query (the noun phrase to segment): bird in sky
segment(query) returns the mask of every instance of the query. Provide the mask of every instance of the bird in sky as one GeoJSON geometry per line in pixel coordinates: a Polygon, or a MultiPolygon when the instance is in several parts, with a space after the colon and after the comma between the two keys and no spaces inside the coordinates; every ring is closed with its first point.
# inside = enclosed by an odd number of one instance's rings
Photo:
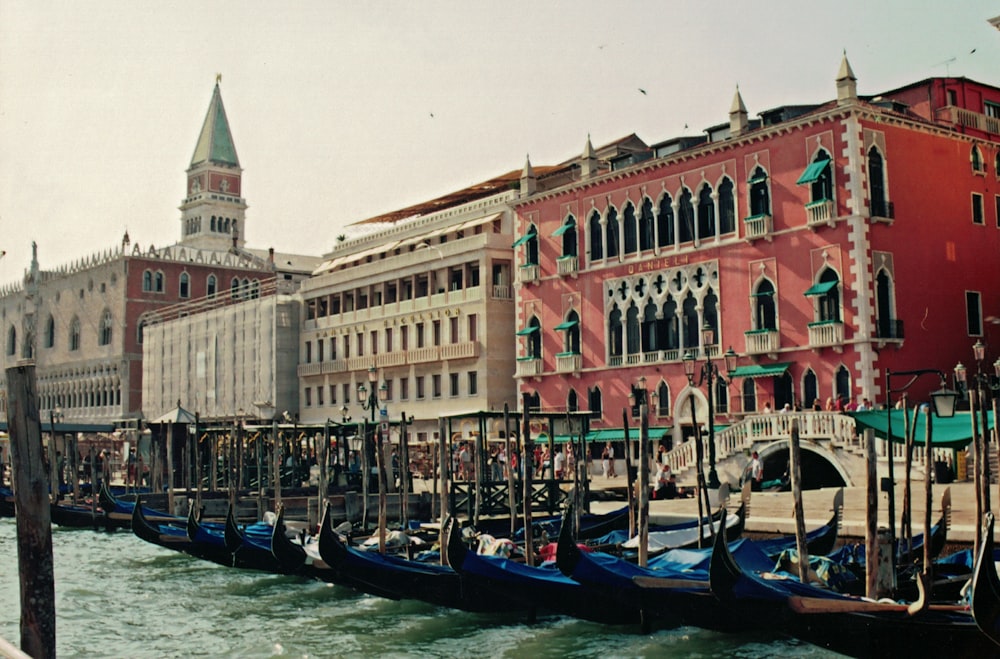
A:
{"type": "Polygon", "coordinates": [[[430,114],[430,118],[434,118],[434,116],[435,116],[433,112],[430,112],[432,113],[428,113],[430,114]]]}
{"type": "Polygon", "coordinates": [[[642,88],[638,88],[638,91],[644,95],[647,95],[647,91],[642,88]]]}

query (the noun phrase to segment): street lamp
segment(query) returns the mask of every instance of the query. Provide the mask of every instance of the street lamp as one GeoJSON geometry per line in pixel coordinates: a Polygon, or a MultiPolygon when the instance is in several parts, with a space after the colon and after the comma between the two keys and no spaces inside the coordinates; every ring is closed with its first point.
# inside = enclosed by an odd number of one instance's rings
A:
{"type": "MultiPolygon", "coordinates": [[[[376,411],[379,407],[379,403],[385,403],[388,395],[388,389],[384,380],[381,385],[376,388],[376,383],[378,380],[378,369],[373,365],[368,371],[368,381],[370,386],[370,390],[363,383],[358,385],[357,392],[357,402],[366,410],[370,410],[371,422],[374,423],[376,418],[376,411]]],[[[346,404],[342,411],[346,414],[346,404]]]]}
{"type": "Polygon", "coordinates": [[[720,485],[715,463],[716,454],[714,436],[714,390],[713,379],[728,385],[736,368],[737,355],[731,347],[724,353],[724,360],[727,379],[722,376],[716,364],[712,362],[709,346],[715,345],[715,331],[710,324],[705,323],[702,329],[702,344],[705,348],[706,362],[698,370],[695,355],[691,352],[686,354],[684,360],[684,370],[690,386],[701,387],[707,380],[709,469],[708,480],[708,488],[717,489],[720,485]],[[698,375],[698,384],[694,382],[696,371],[698,375]]]}

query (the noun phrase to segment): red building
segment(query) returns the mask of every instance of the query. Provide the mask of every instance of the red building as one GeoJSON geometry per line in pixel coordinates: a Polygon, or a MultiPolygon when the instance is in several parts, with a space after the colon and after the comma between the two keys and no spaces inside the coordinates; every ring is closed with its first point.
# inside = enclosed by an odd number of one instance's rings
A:
{"type": "MultiPolygon", "coordinates": [[[[521,389],[543,410],[591,410],[595,429],[622,428],[622,409],[639,410],[628,395],[649,391],[651,437],[677,443],[694,432],[688,399],[694,397],[697,424],[708,425],[706,385],[689,385],[682,360],[690,353],[701,370],[708,357],[724,379],[713,381],[714,424],[732,423],[745,413],[838,401],[885,401],[885,370],[938,369],[950,373],[957,361],[970,361],[975,340],[986,342],[988,365],[1000,354],[1000,194],[1000,89],[960,78],[930,79],[870,97],[858,97],[853,73],[845,57],[836,80],[837,100],[771,109],[750,120],[738,90],[726,124],[708,129],[704,137],[674,139],[616,159],[599,160],[589,142],[581,159],[567,169],[575,181],[516,201],[519,273],[517,293],[518,375],[521,389]],[[721,356],[731,346],[738,365],[730,378],[721,356]]],[[[916,383],[908,393],[919,400],[940,384],[933,377],[916,383]]]]}

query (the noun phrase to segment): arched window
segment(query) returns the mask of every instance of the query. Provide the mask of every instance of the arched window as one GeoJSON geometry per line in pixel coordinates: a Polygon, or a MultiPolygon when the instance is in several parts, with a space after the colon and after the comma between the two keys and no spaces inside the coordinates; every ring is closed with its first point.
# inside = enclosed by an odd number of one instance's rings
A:
{"type": "Polygon", "coordinates": [[[578,253],[578,241],[575,218],[570,214],[557,232],[561,232],[562,244],[562,256],[567,257],[575,257],[578,253]]]}
{"type": "Polygon", "coordinates": [[[235,277],[231,281],[231,299],[239,299],[240,280],[235,277]]]}
{"type": "Polygon", "coordinates": [[[695,228],[695,222],[694,209],[692,203],[692,194],[690,190],[685,188],[678,203],[679,235],[679,243],[690,242],[694,240],[695,228]]]}
{"type": "Polygon", "coordinates": [[[656,391],[657,395],[656,406],[656,414],[661,417],[670,415],[670,410],[671,400],[669,388],[665,381],[661,381],[658,386],[656,391]]]}
{"type": "Polygon", "coordinates": [[[980,150],[977,145],[973,145],[971,150],[970,157],[973,172],[981,173],[985,171],[984,161],[980,150]]]}
{"type": "Polygon", "coordinates": [[[539,319],[534,315],[528,323],[528,328],[532,330],[527,334],[527,350],[526,357],[533,359],[542,359],[541,350],[542,344],[541,327],[539,319]]]}
{"type": "Polygon", "coordinates": [[[612,357],[618,357],[622,356],[623,344],[622,314],[616,303],[609,316],[608,327],[608,341],[609,355],[612,357]]]}
{"type": "Polygon", "coordinates": [[[158,293],[164,293],[164,273],[161,271],[157,271],[154,275],[154,291],[158,293]]]}
{"type": "Polygon", "coordinates": [[[179,281],[179,297],[184,298],[190,297],[190,279],[189,274],[185,272],[180,274],[179,281]]]}
{"type": "Polygon", "coordinates": [[[819,398],[819,393],[817,376],[810,367],[806,372],[803,378],[803,406],[810,410],[819,398]]]}
{"type": "Polygon", "coordinates": [[[715,379],[715,412],[719,414],[727,414],[729,411],[729,392],[727,383],[722,377],[715,379]]]}
{"type": "Polygon", "coordinates": [[[719,234],[727,234],[735,232],[736,228],[736,207],[734,193],[734,185],[731,179],[726,177],[720,185],[718,194],[719,216],[719,234]]]}
{"type": "Polygon", "coordinates": [[[672,199],[669,194],[664,194],[659,203],[659,210],[657,218],[657,239],[659,247],[663,247],[673,245],[675,241],[674,230],[675,230],[674,215],[672,204],[672,199]]]}
{"type": "Polygon", "coordinates": [[[540,411],[541,409],[540,394],[536,391],[528,396],[528,406],[530,411],[540,411]]]}
{"type": "Polygon", "coordinates": [[[830,268],[826,268],[821,275],[819,280],[820,292],[818,296],[817,316],[817,320],[821,322],[834,321],[840,321],[840,295],[839,278],[836,272],[830,268]]]}
{"type": "Polygon", "coordinates": [[[602,229],[600,223],[600,216],[599,212],[595,210],[590,216],[588,227],[588,231],[590,239],[590,256],[591,260],[599,260],[604,258],[603,237],[602,229]]]}
{"type": "Polygon", "coordinates": [[[603,406],[602,399],[602,394],[599,387],[596,387],[588,391],[588,406],[590,412],[600,418],[602,415],[603,406]]]}
{"type": "Polygon", "coordinates": [[[578,396],[575,389],[570,389],[567,396],[567,400],[566,405],[567,411],[572,412],[577,412],[579,408],[578,396]]]}
{"type": "Polygon", "coordinates": [[[894,304],[893,300],[894,290],[893,281],[884,268],[879,270],[876,279],[876,325],[879,338],[902,338],[902,332],[897,330],[893,312],[894,304]]]}
{"type": "Polygon", "coordinates": [[[564,352],[568,354],[580,355],[580,337],[579,316],[576,311],[571,311],[567,316],[565,321],[556,328],[565,330],[564,343],[564,352]]]}
{"type": "Polygon", "coordinates": [[[715,209],[715,203],[712,197],[712,188],[706,184],[700,189],[698,204],[698,236],[699,240],[706,240],[715,236],[716,232],[715,209]]]}
{"type": "Polygon", "coordinates": [[[152,292],[153,288],[153,276],[151,270],[144,270],[142,278],[142,288],[143,292],[152,292]]]}
{"type": "Polygon", "coordinates": [[[617,211],[614,207],[610,207],[607,214],[606,229],[606,245],[608,258],[614,258],[620,256],[620,232],[617,211]]]}
{"type": "Polygon", "coordinates": [[[753,174],[748,182],[749,188],[750,217],[771,215],[768,176],[764,169],[758,166],[754,170],[753,174]]]}
{"type": "Polygon", "coordinates": [[[658,344],[662,349],[669,350],[678,350],[680,347],[680,342],[679,319],[677,313],[677,305],[672,296],[668,296],[663,308],[662,318],[658,319],[658,331],[659,337],[658,344]]]}
{"type": "Polygon", "coordinates": [[[75,351],[80,349],[81,328],[80,321],[78,317],[74,316],[70,324],[69,337],[69,347],[70,351],[75,351]]]}
{"type": "Polygon", "coordinates": [[[689,350],[696,350],[700,344],[701,336],[701,325],[699,321],[697,310],[697,302],[692,293],[689,292],[682,305],[683,327],[683,343],[685,348],[689,350]]]}
{"type": "Polygon", "coordinates": [[[658,330],[657,309],[655,302],[650,298],[647,302],[643,311],[641,336],[642,342],[641,352],[645,353],[649,353],[659,350],[659,345],[657,339],[658,330]]]}
{"type": "Polygon", "coordinates": [[[626,331],[627,343],[626,348],[627,354],[631,355],[638,354],[641,348],[639,314],[639,311],[634,302],[630,302],[626,315],[626,331]]]}
{"type": "Polygon", "coordinates": [[[248,299],[250,295],[250,282],[249,278],[244,278],[241,283],[241,297],[244,299],[248,299]]]}
{"type": "Polygon", "coordinates": [[[814,159],[813,163],[816,167],[815,179],[811,182],[811,202],[815,202],[833,199],[831,160],[830,155],[824,150],[820,150],[814,159]]]}
{"type": "Polygon", "coordinates": [[[533,224],[531,224],[522,238],[525,249],[525,260],[524,265],[538,265],[539,259],[539,246],[537,234],[537,227],[533,224]]]}
{"type": "Polygon", "coordinates": [[[773,378],[774,388],[774,402],[776,411],[782,409],[786,404],[791,407],[795,404],[792,377],[787,371],[782,374],[773,378]]]}
{"type": "Polygon", "coordinates": [[[250,295],[251,299],[258,299],[260,295],[260,283],[258,279],[253,279],[250,284],[250,295]]]}
{"type": "Polygon", "coordinates": [[[718,299],[713,289],[709,289],[703,300],[703,326],[707,325],[713,329],[716,345],[720,343],[721,339],[719,331],[718,312],[718,299]]]}
{"type": "Polygon", "coordinates": [[[210,274],[207,278],[206,285],[206,296],[215,296],[217,291],[217,279],[214,274],[210,274]]]}
{"type": "Polygon", "coordinates": [[[210,224],[210,228],[212,232],[217,232],[217,227],[216,216],[211,216],[210,224]]]}
{"type": "Polygon", "coordinates": [[[44,346],[47,348],[53,348],[55,344],[55,323],[54,318],[50,313],[46,320],[44,334],[44,346]]]}
{"type": "Polygon", "coordinates": [[[17,349],[17,334],[16,329],[12,324],[8,330],[7,337],[6,354],[9,356],[15,356],[17,349]]]}
{"type": "Polygon", "coordinates": [[[742,392],[743,412],[756,412],[756,388],[754,378],[744,378],[742,386],[742,392]]]}
{"type": "Polygon", "coordinates": [[[836,372],[835,381],[835,394],[839,400],[846,402],[850,402],[852,398],[851,387],[851,377],[849,372],[844,366],[840,366],[836,372]]]}
{"type": "Polygon", "coordinates": [[[652,202],[648,197],[643,199],[639,223],[639,247],[640,251],[645,251],[652,250],[654,246],[655,232],[652,202]]]}
{"type": "Polygon", "coordinates": [[[758,284],[753,296],[754,300],[754,330],[776,330],[776,309],[774,297],[775,291],[774,286],[769,279],[761,279],[758,284]]]}
{"type": "Polygon", "coordinates": [[[631,202],[627,202],[624,212],[624,254],[632,254],[636,252],[638,248],[637,242],[638,236],[638,228],[635,213],[635,207],[631,202]]]}
{"type": "Polygon", "coordinates": [[[106,346],[110,344],[112,340],[113,330],[113,323],[111,311],[107,309],[105,309],[102,315],[98,333],[98,344],[102,346],[106,346]]]}
{"type": "Polygon", "coordinates": [[[872,217],[889,217],[888,207],[886,195],[885,175],[882,156],[878,149],[874,146],[869,149],[868,156],[868,168],[870,203],[870,210],[872,217]]]}

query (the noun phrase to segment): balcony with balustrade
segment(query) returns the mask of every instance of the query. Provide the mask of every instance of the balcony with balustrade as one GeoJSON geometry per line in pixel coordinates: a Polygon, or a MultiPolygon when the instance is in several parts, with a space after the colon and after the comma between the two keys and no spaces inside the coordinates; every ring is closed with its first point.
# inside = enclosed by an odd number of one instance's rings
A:
{"type": "Polygon", "coordinates": [[[811,348],[829,347],[838,347],[842,345],[844,340],[844,326],[842,321],[838,320],[827,320],[810,323],[808,326],[809,342],[811,348]]]}
{"type": "Polygon", "coordinates": [[[575,275],[578,271],[579,258],[575,255],[568,255],[557,258],[557,273],[561,276],[566,276],[575,275]]]}
{"type": "Polygon", "coordinates": [[[811,228],[817,228],[825,224],[833,227],[835,218],[834,213],[834,202],[831,200],[820,200],[806,204],[805,208],[807,216],[807,226],[811,228]]]}
{"type": "Polygon", "coordinates": [[[745,233],[745,237],[749,242],[758,239],[765,239],[769,240],[773,230],[773,219],[771,215],[767,214],[762,214],[744,218],[745,233]]]}
{"type": "Polygon", "coordinates": [[[560,373],[577,373],[581,370],[582,360],[582,355],[578,353],[565,352],[556,354],[556,370],[560,373]]]}
{"type": "Polygon", "coordinates": [[[530,377],[542,375],[543,370],[543,363],[541,358],[531,357],[522,357],[517,359],[516,372],[516,377],[530,377]]]}
{"type": "Polygon", "coordinates": [[[775,329],[763,328],[765,329],[749,330],[744,332],[745,338],[745,350],[747,354],[755,355],[773,353],[777,352],[780,347],[780,337],[779,332],[775,329]]]}

